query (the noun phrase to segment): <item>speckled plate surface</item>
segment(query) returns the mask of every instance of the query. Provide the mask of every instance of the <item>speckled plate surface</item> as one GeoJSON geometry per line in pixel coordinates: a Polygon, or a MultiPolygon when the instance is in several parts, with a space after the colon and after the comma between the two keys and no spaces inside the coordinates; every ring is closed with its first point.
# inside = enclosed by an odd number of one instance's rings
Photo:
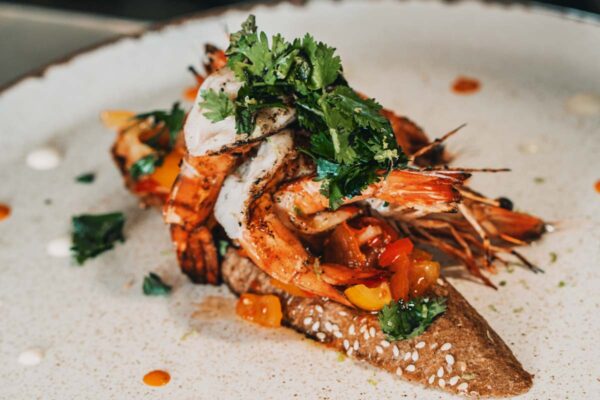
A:
{"type": "MultiPolygon", "coordinates": [[[[452,396],[416,386],[352,360],[340,362],[337,355],[285,329],[267,330],[237,320],[232,311],[233,298],[225,288],[194,286],[178,273],[167,231],[156,211],[139,209],[134,198],[125,191],[107,152],[114,135],[99,124],[98,113],[105,108],[149,109],[169,107],[191,80],[185,67],[199,62],[204,42],[226,43],[225,28],[236,28],[248,11],[231,11],[184,21],[136,38],[124,39],[45,70],[43,77],[26,79],[0,94],[0,201],[12,206],[12,215],[0,223],[0,399],[168,399],[397,398],[446,399],[452,396]],[[122,210],[126,212],[126,243],[78,268],[67,259],[50,257],[46,251],[47,242],[68,233],[72,214],[122,210]],[[31,170],[24,161],[29,150],[47,144],[59,149],[64,159],[57,168],[47,171],[31,170]],[[160,272],[175,289],[169,298],[148,298],[141,294],[141,278],[150,271],[160,272]],[[167,369],[173,377],[169,385],[155,389],[144,385],[141,376],[153,369],[167,369]],[[40,348],[45,355],[38,365],[27,367],[18,363],[19,354],[29,348],[40,348]],[[73,177],[86,171],[98,172],[93,185],[76,184],[73,177]]],[[[509,195],[519,208],[555,221],[556,231],[524,252],[547,272],[536,276],[520,268],[501,272],[492,279],[508,283],[497,292],[461,279],[452,281],[509,344],[526,369],[535,374],[535,385],[523,399],[588,399],[600,392],[599,341],[600,194],[593,187],[600,175],[600,116],[596,102],[600,91],[600,25],[592,20],[573,20],[546,10],[464,3],[378,1],[374,2],[318,2],[299,7],[286,4],[254,8],[261,28],[293,37],[308,31],[339,49],[349,80],[358,89],[379,99],[383,104],[415,119],[434,137],[466,121],[470,125],[448,145],[461,166],[507,166],[515,172],[475,177],[473,186],[492,196],[509,195]],[[482,91],[470,96],[456,96],[449,88],[456,75],[472,75],[482,82],[482,91]]]]}

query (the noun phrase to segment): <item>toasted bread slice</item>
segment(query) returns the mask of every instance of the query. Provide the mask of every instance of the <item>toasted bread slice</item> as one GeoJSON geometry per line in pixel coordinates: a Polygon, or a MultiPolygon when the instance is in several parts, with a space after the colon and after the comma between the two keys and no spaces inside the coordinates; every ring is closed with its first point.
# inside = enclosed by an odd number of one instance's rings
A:
{"type": "Polygon", "coordinates": [[[442,279],[432,289],[432,295],[447,297],[447,311],[433,322],[426,332],[413,339],[391,342],[387,340],[379,325],[377,315],[318,298],[295,297],[274,286],[270,277],[253,264],[249,259],[239,256],[236,250],[229,249],[222,264],[222,278],[236,295],[248,292],[262,294],[277,294],[282,301],[283,323],[291,328],[350,356],[391,372],[405,379],[431,387],[459,394],[501,397],[514,396],[528,391],[532,384],[532,375],[525,371],[508,347],[483,318],[448,281],[442,279]]]}

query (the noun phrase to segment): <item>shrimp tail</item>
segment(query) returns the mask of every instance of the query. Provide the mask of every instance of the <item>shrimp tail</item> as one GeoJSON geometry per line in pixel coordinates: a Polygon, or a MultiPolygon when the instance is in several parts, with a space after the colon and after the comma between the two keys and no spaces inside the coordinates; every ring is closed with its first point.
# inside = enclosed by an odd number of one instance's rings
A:
{"type": "Polygon", "coordinates": [[[181,270],[195,283],[206,283],[215,285],[219,284],[221,280],[220,273],[220,267],[216,247],[214,243],[211,230],[204,226],[201,226],[191,231],[186,230],[181,225],[171,224],[171,234],[173,242],[175,246],[178,259],[181,270]]]}

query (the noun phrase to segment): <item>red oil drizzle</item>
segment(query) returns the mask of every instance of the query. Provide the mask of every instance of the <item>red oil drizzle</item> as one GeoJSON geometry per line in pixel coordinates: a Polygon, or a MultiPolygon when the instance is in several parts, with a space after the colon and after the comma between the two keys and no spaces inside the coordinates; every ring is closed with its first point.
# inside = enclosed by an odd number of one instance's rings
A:
{"type": "Polygon", "coordinates": [[[9,217],[11,212],[10,206],[3,204],[0,203],[0,221],[1,221],[9,217]]]}
{"type": "Polygon", "coordinates": [[[600,180],[597,180],[595,184],[595,189],[599,194],[600,192],[600,180]]]}
{"type": "Polygon", "coordinates": [[[156,387],[163,386],[169,383],[171,377],[169,373],[165,371],[161,370],[154,370],[144,375],[143,380],[145,384],[151,386],[156,387]]]}
{"type": "Polygon", "coordinates": [[[452,90],[457,94],[464,95],[468,95],[473,94],[479,91],[481,87],[481,83],[477,79],[469,77],[464,76],[460,76],[455,79],[452,85],[452,90]]]}

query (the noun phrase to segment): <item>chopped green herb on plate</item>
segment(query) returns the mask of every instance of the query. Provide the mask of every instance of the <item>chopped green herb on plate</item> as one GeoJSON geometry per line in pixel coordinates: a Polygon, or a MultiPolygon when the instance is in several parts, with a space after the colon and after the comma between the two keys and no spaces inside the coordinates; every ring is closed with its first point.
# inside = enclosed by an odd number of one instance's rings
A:
{"type": "Polygon", "coordinates": [[[172,288],[171,286],[162,281],[160,276],[152,272],[151,272],[144,278],[143,285],[143,294],[150,296],[162,296],[167,295],[171,292],[172,288]]]}
{"type": "Polygon", "coordinates": [[[85,173],[80,175],[75,178],[76,182],[81,183],[87,184],[95,182],[94,181],[96,176],[95,173],[91,172],[87,173],[85,173]]]}
{"type": "Polygon", "coordinates": [[[87,214],[76,216],[72,218],[72,245],[71,249],[77,264],[82,265],[88,258],[93,258],[102,253],[113,248],[116,241],[124,242],[123,230],[125,218],[122,212],[114,212],[114,213],[100,214],[93,215],[87,214]]]}

